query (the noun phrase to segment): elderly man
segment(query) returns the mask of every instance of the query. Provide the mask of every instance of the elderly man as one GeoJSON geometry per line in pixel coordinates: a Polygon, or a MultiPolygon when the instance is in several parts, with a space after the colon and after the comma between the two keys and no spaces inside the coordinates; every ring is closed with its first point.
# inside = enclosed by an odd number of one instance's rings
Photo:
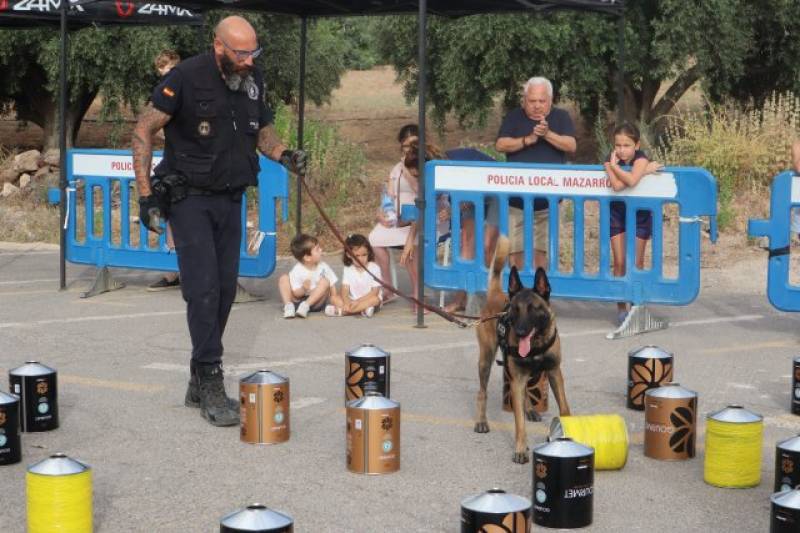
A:
{"type": "MultiPolygon", "coordinates": [[[[576,148],[575,129],[572,119],[566,111],[552,106],[553,92],[552,84],[547,78],[533,77],[524,84],[521,108],[514,109],[505,117],[500,127],[495,147],[500,152],[505,153],[508,162],[566,164],[568,155],[574,154],[576,148]]],[[[548,200],[537,198],[534,203],[534,231],[535,265],[546,269],[547,261],[548,219],[548,200]]],[[[509,237],[511,241],[511,250],[510,261],[519,268],[523,266],[523,205],[520,198],[512,198],[509,204],[509,237]]]]}
{"type": "Polygon", "coordinates": [[[259,165],[256,149],[298,173],[304,173],[306,155],[300,151],[290,151],[278,138],[272,126],[273,114],[264,104],[263,77],[253,62],[261,53],[255,30],[244,17],[230,16],[216,25],[212,51],[188,59],[171,70],[154,90],[150,104],[142,112],[133,133],[133,159],[140,206],[140,222],[151,230],[161,234],[160,221],[168,216],[176,248],[183,297],[187,304],[187,317],[192,346],[191,375],[185,401],[186,406],[200,408],[201,415],[216,427],[239,424],[239,403],[225,395],[222,367],[223,346],[221,341],[235,295],[240,253],[242,197],[246,188],[257,184],[259,165]],[[164,157],[150,177],[153,137],[163,127],[165,132],[164,157]]]}

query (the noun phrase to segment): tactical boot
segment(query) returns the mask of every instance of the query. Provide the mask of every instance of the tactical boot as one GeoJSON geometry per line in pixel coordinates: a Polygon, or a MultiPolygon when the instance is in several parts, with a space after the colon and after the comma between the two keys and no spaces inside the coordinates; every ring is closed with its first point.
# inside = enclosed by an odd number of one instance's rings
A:
{"type": "MultiPolygon", "coordinates": [[[[190,380],[189,380],[185,396],[185,407],[200,408],[200,399],[199,382],[194,368],[190,373],[190,380]]],[[[228,398],[228,406],[232,409],[239,409],[239,404],[234,398],[228,398]]]]}
{"type": "Polygon", "coordinates": [[[239,424],[239,412],[238,403],[234,402],[235,408],[231,407],[231,399],[227,397],[224,386],[222,366],[214,363],[213,365],[198,365],[196,372],[199,394],[201,415],[214,426],[230,426],[239,424]]]}

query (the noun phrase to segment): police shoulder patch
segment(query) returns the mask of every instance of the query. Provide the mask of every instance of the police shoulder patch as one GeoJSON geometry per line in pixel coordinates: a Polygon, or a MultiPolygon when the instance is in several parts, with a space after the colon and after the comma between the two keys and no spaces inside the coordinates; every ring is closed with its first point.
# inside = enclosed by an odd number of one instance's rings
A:
{"type": "Polygon", "coordinates": [[[162,90],[162,94],[170,98],[176,97],[175,96],[175,92],[170,87],[166,86],[164,86],[162,90]]]}

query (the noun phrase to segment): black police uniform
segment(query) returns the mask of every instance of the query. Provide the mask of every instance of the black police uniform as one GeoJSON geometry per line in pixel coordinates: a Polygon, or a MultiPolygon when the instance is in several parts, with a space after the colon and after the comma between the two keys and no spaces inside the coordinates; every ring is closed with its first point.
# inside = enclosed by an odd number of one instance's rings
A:
{"type": "Polygon", "coordinates": [[[226,86],[213,55],[209,53],[190,58],[177,65],[153,91],[152,106],[172,117],[165,127],[165,156],[153,172],[157,176],[180,174],[187,180],[188,197],[170,206],[169,219],[176,248],[183,297],[187,304],[187,316],[192,345],[192,364],[220,364],[223,351],[221,340],[236,292],[241,243],[242,194],[246,187],[257,184],[259,165],[256,150],[259,129],[273,122],[273,114],[263,102],[263,75],[255,68],[251,74],[255,83],[244,83],[242,89],[234,92],[226,86]]]}

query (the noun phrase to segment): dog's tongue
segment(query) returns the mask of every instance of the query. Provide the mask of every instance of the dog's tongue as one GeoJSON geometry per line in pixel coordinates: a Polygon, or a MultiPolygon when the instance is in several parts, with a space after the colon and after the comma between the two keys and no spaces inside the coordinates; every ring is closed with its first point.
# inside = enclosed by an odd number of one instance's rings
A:
{"type": "Polygon", "coordinates": [[[529,354],[530,350],[531,339],[533,332],[530,333],[530,334],[524,337],[520,337],[519,340],[518,352],[519,356],[524,358],[529,354]]]}

